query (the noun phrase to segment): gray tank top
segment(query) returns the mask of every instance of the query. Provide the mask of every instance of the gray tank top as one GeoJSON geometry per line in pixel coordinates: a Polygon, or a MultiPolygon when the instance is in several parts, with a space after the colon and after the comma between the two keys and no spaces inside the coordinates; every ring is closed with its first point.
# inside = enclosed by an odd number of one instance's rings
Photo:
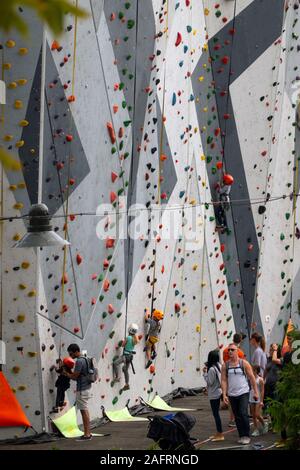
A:
{"type": "Polygon", "coordinates": [[[240,364],[239,363],[236,367],[232,367],[229,363],[228,372],[228,393],[227,391],[228,396],[236,397],[244,394],[249,392],[250,389],[247,378],[245,375],[243,370],[240,364]]]}

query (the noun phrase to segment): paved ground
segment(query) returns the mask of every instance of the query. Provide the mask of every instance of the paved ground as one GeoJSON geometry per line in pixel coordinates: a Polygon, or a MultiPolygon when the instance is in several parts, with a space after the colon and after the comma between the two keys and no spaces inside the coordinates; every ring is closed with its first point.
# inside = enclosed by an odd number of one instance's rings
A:
{"type": "MultiPolygon", "coordinates": [[[[0,450],[70,450],[74,449],[79,450],[149,450],[154,448],[155,443],[146,437],[148,425],[147,422],[115,423],[110,422],[99,427],[93,430],[93,432],[105,434],[109,433],[111,436],[101,437],[94,437],[91,441],[85,442],[79,442],[72,439],[61,439],[54,442],[30,445],[1,445],[0,450]]],[[[225,441],[217,443],[209,442],[201,442],[207,440],[210,435],[214,434],[215,430],[214,421],[211,413],[208,398],[204,395],[200,395],[173,400],[172,406],[190,408],[194,408],[197,410],[188,413],[196,417],[196,424],[190,433],[191,437],[195,437],[200,441],[199,448],[205,450],[220,450],[229,447],[242,449],[237,443],[238,435],[236,429],[228,427],[229,415],[228,411],[221,411],[222,422],[226,433],[225,441]]],[[[245,450],[253,450],[255,444],[261,444],[263,448],[267,448],[273,445],[278,436],[272,433],[267,434],[256,438],[252,438],[251,445],[241,447],[245,450]]],[[[166,415],[166,412],[154,412],[148,416],[155,414],[166,415]]]]}

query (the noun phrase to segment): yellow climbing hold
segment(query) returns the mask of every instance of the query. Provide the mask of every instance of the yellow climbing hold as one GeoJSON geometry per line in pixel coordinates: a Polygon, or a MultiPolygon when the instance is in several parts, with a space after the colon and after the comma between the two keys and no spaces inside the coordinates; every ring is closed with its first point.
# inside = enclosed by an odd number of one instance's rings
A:
{"type": "Polygon", "coordinates": [[[15,41],[10,39],[11,40],[7,40],[6,42],[6,46],[9,48],[11,48],[15,47],[16,44],[15,41]]]}
{"type": "Polygon", "coordinates": [[[201,157],[200,157],[202,161],[205,161],[205,157],[206,159],[205,155],[201,155],[201,157]]]}
{"type": "Polygon", "coordinates": [[[194,264],[192,268],[195,272],[196,271],[198,267],[198,264],[194,264]]]}
{"type": "Polygon", "coordinates": [[[24,140],[20,140],[16,142],[15,146],[18,148],[20,148],[24,146],[25,142],[24,140]]]}
{"type": "Polygon", "coordinates": [[[36,290],[33,290],[28,293],[28,297],[35,297],[36,295],[36,290]]]}
{"type": "Polygon", "coordinates": [[[13,238],[14,241],[19,241],[21,239],[21,235],[17,233],[17,234],[14,235],[13,238]]]}
{"type": "Polygon", "coordinates": [[[9,134],[6,134],[3,138],[4,141],[8,142],[13,140],[13,135],[9,134]]]}
{"type": "Polygon", "coordinates": [[[200,333],[201,329],[201,328],[200,324],[197,324],[196,327],[196,332],[199,333],[200,333]]]}
{"type": "Polygon", "coordinates": [[[14,80],[13,82],[9,83],[8,86],[9,89],[13,89],[17,88],[18,85],[17,84],[14,80]]]}
{"type": "Polygon", "coordinates": [[[192,360],[193,356],[191,355],[189,355],[189,360],[192,360]]]}
{"type": "Polygon", "coordinates": [[[18,388],[19,391],[23,391],[26,390],[26,386],[24,385],[20,385],[18,388]]]}
{"type": "Polygon", "coordinates": [[[206,282],[202,281],[204,282],[201,282],[201,287],[206,287],[206,282]]]}
{"type": "Polygon", "coordinates": [[[204,51],[204,52],[208,50],[208,45],[206,42],[203,46],[202,50],[204,51]]]}
{"type": "Polygon", "coordinates": [[[18,188],[21,189],[25,189],[26,187],[26,186],[25,182],[22,182],[18,183],[18,188]]]}
{"type": "Polygon", "coordinates": [[[17,316],[17,320],[19,323],[23,323],[25,320],[25,314],[20,314],[17,316]]]}
{"type": "Polygon", "coordinates": [[[26,261],[24,261],[23,263],[22,261],[21,267],[24,269],[28,269],[30,265],[30,263],[26,261]]]}
{"type": "Polygon", "coordinates": [[[18,79],[17,82],[18,85],[21,86],[25,85],[27,83],[27,79],[18,79]]]}
{"type": "Polygon", "coordinates": [[[24,207],[23,203],[19,202],[20,203],[15,203],[13,207],[15,209],[19,210],[23,208],[24,207]]]}
{"type": "Polygon", "coordinates": [[[201,76],[197,79],[201,82],[204,80],[204,76],[201,76]]]}
{"type": "Polygon", "coordinates": [[[16,374],[19,373],[20,369],[20,367],[19,366],[15,366],[12,368],[12,372],[16,374]]]}
{"type": "Polygon", "coordinates": [[[184,369],[182,369],[184,368],[180,369],[180,373],[183,373],[184,369]]]}
{"type": "Polygon", "coordinates": [[[25,127],[29,125],[29,122],[28,121],[24,119],[25,120],[21,120],[19,123],[19,124],[21,127],[25,127]]]}
{"type": "Polygon", "coordinates": [[[19,48],[19,55],[20,55],[22,56],[27,54],[28,53],[28,49],[25,47],[21,47],[23,48],[19,48]]]}
{"type": "Polygon", "coordinates": [[[208,8],[205,8],[204,11],[204,15],[207,16],[209,15],[210,11],[208,8]]]}
{"type": "Polygon", "coordinates": [[[22,337],[20,336],[14,336],[13,339],[16,343],[17,342],[21,341],[22,337]]]}
{"type": "Polygon", "coordinates": [[[20,100],[15,100],[15,101],[14,105],[15,109],[22,109],[23,107],[23,102],[20,100]]]}
{"type": "Polygon", "coordinates": [[[202,181],[202,186],[205,187],[206,185],[206,181],[202,181]]]}
{"type": "Polygon", "coordinates": [[[14,191],[17,189],[17,185],[13,185],[13,184],[9,186],[9,190],[14,191]]]}
{"type": "Polygon", "coordinates": [[[195,205],[196,204],[196,200],[195,199],[191,199],[193,200],[190,200],[190,205],[195,205]]]}
{"type": "Polygon", "coordinates": [[[207,106],[206,108],[205,106],[203,109],[203,112],[207,112],[208,110],[207,106]]]}
{"type": "Polygon", "coordinates": [[[19,285],[19,289],[24,290],[28,287],[24,284],[22,283],[21,283],[19,285]]]}
{"type": "Polygon", "coordinates": [[[35,352],[30,351],[26,354],[28,354],[28,356],[32,358],[37,356],[37,353],[35,352]]]}
{"type": "Polygon", "coordinates": [[[11,64],[9,63],[4,63],[3,65],[3,69],[6,70],[10,70],[11,68],[11,64]]]}

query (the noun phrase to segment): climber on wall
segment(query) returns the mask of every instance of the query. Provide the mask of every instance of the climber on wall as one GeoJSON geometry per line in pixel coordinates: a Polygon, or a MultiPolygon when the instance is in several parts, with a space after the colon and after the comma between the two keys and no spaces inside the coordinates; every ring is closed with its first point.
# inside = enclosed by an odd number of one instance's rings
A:
{"type": "Polygon", "coordinates": [[[134,349],[139,340],[137,336],[138,328],[137,324],[132,323],[128,329],[128,336],[123,340],[122,345],[123,349],[123,353],[120,357],[113,361],[113,375],[114,377],[112,385],[120,381],[119,374],[119,366],[124,363],[122,370],[124,374],[125,380],[125,385],[123,388],[124,391],[130,389],[129,382],[129,374],[128,370],[131,363],[132,365],[133,356],[135,353],[134,349]]]}
{"type": "Polygon", "coordinates": [[[224,173],[223,176],[222,181],[215,186],[215,188],[218,194],[218,204],[215,205],[215,212],[217,225],[217,229],[221,229],[222,230],[227,228],[227,223],[226,212],[229,208],[229,196],[232,184],[234,183],[234,178],[229,173],[224,173]]]}
{"type": "Polygon", "coordinates": [[[154,310],[151,317],[149,312],[146,308],[145,322],[150,325],[147,337],[146,348],[145,346],[147,362],[145,368],[147,369],[151,365],[153,360],[156,356],[156,352],[155,345],[159,340],[159,335],[161,327],[160,321],[164,318],[164,313],[159,310],[154,310]]]}

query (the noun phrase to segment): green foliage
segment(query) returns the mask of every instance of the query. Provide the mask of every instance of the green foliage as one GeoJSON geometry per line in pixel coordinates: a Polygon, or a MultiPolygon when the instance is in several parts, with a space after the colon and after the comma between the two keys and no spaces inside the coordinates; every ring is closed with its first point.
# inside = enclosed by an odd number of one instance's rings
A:
{"type": "MultiPolygon", "coordinates": [[[[273,426],[274,430],[278,432],[284,429],[286,429],[288,437],[287,446],[296,449],[300,449],[300,364],[290,363],[284,367],[280,374],[280,377],[276,387],[277,396],[277,400],[271,400],[269,407],[270,414],[272,418],[273,426]]],[[[291,335],[293,336],[295,340],[300,338],[300,332],[295,330],[291,335]]]]}
{"type": "Polygon", "coordinates": [[[13,29],[24,35],[29,31],[26,23],[23,19],[19,7],[27,7],[35,11],[38,16],[49,28],[56,37],[63,32],[64,26],[64,17],[65,13],[70,13],[79,17],[86,17],[87,13],[83,10],[74,6],[70,0],[8,0],[2,1],[0,3],[0,29],[4,30],[7,33],[13,29]]]}

